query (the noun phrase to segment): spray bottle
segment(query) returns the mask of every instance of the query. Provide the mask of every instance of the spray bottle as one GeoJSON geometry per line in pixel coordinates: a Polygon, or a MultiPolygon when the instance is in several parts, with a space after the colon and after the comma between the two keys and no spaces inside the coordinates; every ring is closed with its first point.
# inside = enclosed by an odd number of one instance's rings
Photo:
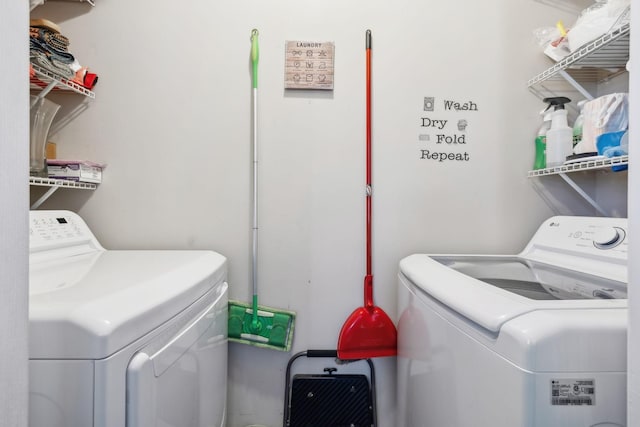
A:
{"type": "Polygon", "coordinates": [[[552,167],[561,166],[565,161],[568,156],[572,155],[573,151],[573,129],[568,126],[567,113],[564,105],[572,101],[568,98],[564,97],[550,97],[543,100],[549,104],[547,110],[553,107],[553,112],[551,112],[551,126],[546,135],[546,167],[552,167]]]}
{"type": "Polygon", "coordinates": [[[573,130],[573,143],[574,153],[578,154],[582,152],[581,148],[581,144],[583,132],[584,114],[584,106],[587,100],[582,100],[578,102],[579,114],[574,123],[573,130]]]}
{"type": "Polygon", "coordinates": [[[540,169],[544,169],[546,166],[546,135],[551,126],[551,112],[545,110],[540,113],[543,117],[543,122],[541,126],[538,131],[537,137],[535,139],[535,159],[533,169],[535,170],[540,169]]]}

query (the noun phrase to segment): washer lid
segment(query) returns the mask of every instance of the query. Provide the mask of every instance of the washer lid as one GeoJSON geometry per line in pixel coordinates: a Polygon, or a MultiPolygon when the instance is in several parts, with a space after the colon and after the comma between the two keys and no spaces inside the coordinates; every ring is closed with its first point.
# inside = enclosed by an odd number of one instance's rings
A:
{"type": "Polygon", "coordinates": [[[506,322],[530,312],[543,309],[608,308],[627,307],[627,299],[603,299],[613,294],[622,295],[626,284],[599,277],[593,277],[577,271],[563,270],[544,265],[538,269],[537,278],[532,276],[523,280],[522,271],[529,261],[512,256],[432,256],[417,253],[400,261],[400,272],[421,291],[427,294],[455,312],[494,333],[498,333],[506,322]],[[547,285],[536,288],[527,287],[528,283],[534,284],[534,279],[547,285]],[[556,293],[556,298],[542,298],[544,287],[548,294],[556,293]],[[607,295],[592,293],[600,289],[606,289],[607,295]],[[590,291],[593,295],[592,300],[586,297],[590,291]],[[546,282],[551,278],[555,279],[554,283],[546,282]],[[476,274],[484,277],[474,277],[470,274],[476,274]]]}
{"type": "Polygon", "coordinates": [[[148,333],[186,308],[213,287],[220,286],[226,278],[226,258],[212,251],[118,250],[95,252],[54,260],[30,264],[30,359],[101,359],[107,357],[148,333]]]}
{"type": "Polygon", "coordinates": [[[431,258],[451,269],[499,288],[533,300],[569,300],[592,299],[627,299],[627,284],[615,280],[568,269],[518,257],[464,256],[434,256],[431,258]]]}

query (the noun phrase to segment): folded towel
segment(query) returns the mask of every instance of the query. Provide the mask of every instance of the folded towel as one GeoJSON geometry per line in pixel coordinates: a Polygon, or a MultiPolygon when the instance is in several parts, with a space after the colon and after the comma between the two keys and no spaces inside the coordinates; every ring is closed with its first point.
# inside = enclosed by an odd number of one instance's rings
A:
{"type": "Polygon", "coordinates": [[[58,76],[74,82],[79,85],[91,90],[97,82],[98,76],[94,73],[89,73],[87,68],[82,66],[68,50],[70,42],[68,38],[62,34],[60,28],[52,22],[45,19],[35,19],[30,21],[30,62],[40,66],[52,73],[58,76]]]}
{"type": "Polygon", "coordinates": [[[46,44],[57,50],[61,51],[68,52],[69,40],[68,38],[60,33],[57,33],[45,28],[35,27],[31,26],[30,29],[30,37],[34,37],[40,40],[46,44]]]}
{"type": "MultiPolygon", "coordinates": [[[[30,36],[30,49],[37,49],[52,57],[56,60],[65,63],[72,64],[75,58],[67,49],[66,46],[61,49],[57,48],[54,44],[50,44],[45,38],[30,36]]],[[[59,44],[60,40],[59,38],[55,44],[59,44]]],[[[51,37],[50,40],[54,40],[51,37]]]]}
{"type": "Polygon", "coordinates": [[[69,64],[61,62],[47,55],[39,49],[30,49],[30,62],[41,67],[58,76],[62,77],[66,79],[70,79],[74,77],[74,73],[70,68],[69,64]]]}

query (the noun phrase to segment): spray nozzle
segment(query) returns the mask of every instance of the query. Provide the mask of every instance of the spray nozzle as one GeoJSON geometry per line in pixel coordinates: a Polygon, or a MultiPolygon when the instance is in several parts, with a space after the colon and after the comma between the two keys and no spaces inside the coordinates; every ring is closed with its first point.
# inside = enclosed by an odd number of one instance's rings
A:
{"type": "Polygon", "coordinates": [[[542,99],[544,100],[542,101],[550,104],[549,105],[545,111],[552,107],[553,106],[554,107],[554,111],[558,110],[565,109],[565,104],[566,104],[572,101],[569,98],[565,97],[550,97],[542,99]]]}

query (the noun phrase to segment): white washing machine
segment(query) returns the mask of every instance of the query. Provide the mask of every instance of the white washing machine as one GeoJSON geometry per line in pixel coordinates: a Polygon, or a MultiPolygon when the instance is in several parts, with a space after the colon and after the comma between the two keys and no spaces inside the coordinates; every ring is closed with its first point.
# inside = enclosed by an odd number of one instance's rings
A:
{"type": "Polygon", "coordinates": [[[411,255],[400,261],[398,291],[399,316],[398,327],[398,427],[617,427],[626,425],[627,219],[576,217],[553,217],[542,224],[524,250],[516,256],[464,255],[411,255]]]}
{"type": "Polygon", "coordinates": [[[29,426],[37,427],[224,427],[226,414],[227,361],[227,270],[225,257],[212,251],[126,250],[104,250],[80,216],[68,211],[31,211],[30,216],[29,426]]]}

